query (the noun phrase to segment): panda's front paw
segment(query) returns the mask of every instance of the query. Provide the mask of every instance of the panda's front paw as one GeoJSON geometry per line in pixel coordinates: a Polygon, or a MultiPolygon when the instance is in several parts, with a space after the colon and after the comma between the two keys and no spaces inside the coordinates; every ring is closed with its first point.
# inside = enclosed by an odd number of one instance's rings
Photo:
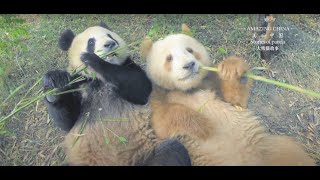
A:
{"type": "MultiPolygon", "coordinates": [[[[50,71],[45,74],[43,78],[42,85],[45,93],[46,92],[56,88],[59,90],[57,91],[64,89],[67,85],[69,82],[71,78],[70,74],[66,71],[60,70],[53,70],[55,71],[50,71]]],[[[60,96],[58,95],[48,95],[47,94],[46,99],[49,103],[54,103],[58,101],[60,96]]]]}
{"type": "Polygon", "coordinates": [[[85,52],[87,53],[82,53],[80,57],[81,61],[87,66],[89,66],[93,64],[94,63],[98,63],[100,59],[100,57],[93,53],[89,53],[85,52]]]}
{"type": "Polygon", "coordinates": [[[218,66],[218,74],[221,79],[226,80],[240,80],[241,83],[245,84],[247,80],[247,78],[243,76],[245,72],[246,73],[248,71],[249,67],[247,64],[243,59],[238,57],[233,56],[223,60],[218,66]]]}

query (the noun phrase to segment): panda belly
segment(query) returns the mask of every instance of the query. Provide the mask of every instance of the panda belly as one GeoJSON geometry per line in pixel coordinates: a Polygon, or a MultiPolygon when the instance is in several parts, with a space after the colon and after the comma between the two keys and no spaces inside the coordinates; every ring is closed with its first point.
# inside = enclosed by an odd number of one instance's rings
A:
{"type": "Polygon", "coordinates": [[[131,104],[127,101],[120,98],[115,93],[111,84],[106,84],[94,90],[89,89],[88,96],[83,103],[84,105],[79,120],[67,135],[64,143],[68,162],[72,165],[130,165],[135,163],[139,159],[143,159],[142,154],[149,154],[145,153],[154,146],[156,142],[156,137],[150,125],[150,112],[149,105],[143,105],[145,106],[131,104]]]}

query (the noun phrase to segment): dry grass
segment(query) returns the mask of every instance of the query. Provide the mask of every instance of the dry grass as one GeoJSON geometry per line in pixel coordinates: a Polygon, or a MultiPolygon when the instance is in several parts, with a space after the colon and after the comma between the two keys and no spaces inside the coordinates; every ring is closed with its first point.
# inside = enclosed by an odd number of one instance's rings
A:
{"type": "Polygon", "coordinates": [[[2,139],[2,143],[0,147],[0,163],[3,165],[34,165],[38,166],[49,165],[60,165],[63,160],[64,156],[63,152],[59,144],[63,139],[64,135],[57,129],[50,125],[51,121],[48,117],[47,111],[43,103],[37,103],[35,107],[26,112],[22,114],[24,120],[14,118],[10,123],[9,127],[12,131],[17,132],[15,136],[9,137],[2,139]]]}
{"type": "MultiPolygon", "coordinates": [[[[265,84],[256,84],[255,91],[256,93],[251,102],[252,109],[262,116],[263,122],[269,127],[271,132],[279,134],[285,134],[293,136],[303,142],[305,147],[316,160],[320,162],[320,121],[319,117],[320,113],[320,107],[319,100],[312,98],[302,94],[276,87],[271,87],[265,84]]],[[[311,30],[314,26],[308,28],[308,24],[313,24],[316,17],[292,15],[282,19],[279,23],[283,26],[295,28],[284,35],[286,43],[280,53],[274,57],[269,66],[273,71],[273,73],[269,73],[269,77],[273,77],[279,80],[305,88],[312,89],[313,91],[320,92],[320,60],[320,40],[316,34],[311,30]],[[298,17],[303,17],[306,22],[292,23],[292,18],[298,17]]],[[[320,27],[319,20],[317,26],[320,27]]]]}

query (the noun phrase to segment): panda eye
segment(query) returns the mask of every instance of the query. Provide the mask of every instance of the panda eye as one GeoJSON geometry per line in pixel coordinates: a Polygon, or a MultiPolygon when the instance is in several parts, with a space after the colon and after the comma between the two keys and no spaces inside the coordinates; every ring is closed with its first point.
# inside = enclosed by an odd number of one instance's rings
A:
{"type": "Polygon", "coordinates": [[[87,43],[88,43],[87,46],[87,51],[90,53],[94,53],[95,47],[95,39],[94,38],[90,38],[87,43]]]}
{"type": "Polygon", "coordinates": [[[193,49],[189,47],[186,48],[186,49],[189,53],[193,53],[193,49]]]}
{"type": "Polygon", "coordinates": [[[88,43],[91,45],[94,44],[94,39],[89,39],[88,43]]]}
{"type": "Polygon", "coordinates": [[[172,55],[170,53],[166,58],[166,59],[168,62],[172,61],[172,55]]]}

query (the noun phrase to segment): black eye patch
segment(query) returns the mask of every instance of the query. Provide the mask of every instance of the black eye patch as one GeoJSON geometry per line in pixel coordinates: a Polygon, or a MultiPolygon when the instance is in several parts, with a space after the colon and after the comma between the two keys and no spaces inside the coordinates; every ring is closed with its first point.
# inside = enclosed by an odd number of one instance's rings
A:
{"type": "Polygon", "coordinates": [[[116,42],[117,45],[119,45],[118,41],[113,38],[110,34],[107,34],[108,37],[112,39],[112,40],[116,42]]]}
{"type": "Polygon", "coordinates": [[[90,38],[88,41],[87,46],[87,52],[90,53],[94,53],[95,49],[95,39],[94,38],[90,38]]]}

